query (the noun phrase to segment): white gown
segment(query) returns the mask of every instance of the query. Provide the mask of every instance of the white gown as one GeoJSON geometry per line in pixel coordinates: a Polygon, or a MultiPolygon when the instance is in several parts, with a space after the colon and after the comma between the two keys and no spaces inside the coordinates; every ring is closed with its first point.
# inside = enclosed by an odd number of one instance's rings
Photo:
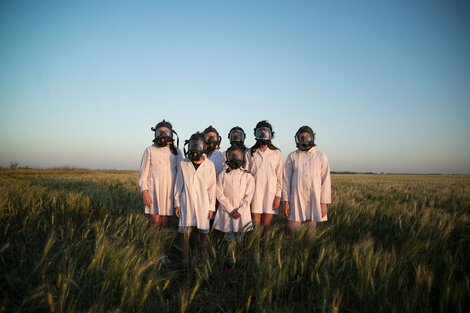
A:
{"type": "Polygon", "coordinates": [[[173,154],[168,146],[164,147],[149,146],[144,152],[141,163],[139,181],[140,191],[149,190],[152,201],[151,207],[145,206],[145,214],[172,215],[174,214],[174,195],[174,187],[180,159],[182,159],[182,154],[179,148],[177,157],[173,154]]]}
{"type": "Polygon", "coordinates": [[[216,177],[214,164],[206,158],[199,166],[197,170],[189,159],[185,159],[180,162],[180,169],[177,174],[175,189],[175,207],[181,207],[181,215],[179,219],[179,227],[195,226],[201,230],[209,230],[210,226],[208,216],[208,211],[214,211],[216,195],[216,177]]]}
{"type": "Polygon", "coordinates": [[[217,182],[217,197],[219,204],[213,227],[223,232],[231,232],[248,231],[252,230],[252,223],[250,207],[255,188],[254,179],[252,175],[244,170],[240,169],[236,169],[229,172],[224,171],[219,174],[217,182]],[[236,209],[237,209],[241,216],[237,219],[235,219],[229,214],[236,209]]]}
{"type": "Polygon", "coordinates": [[[251,206],[251,213],[260,213],[277,214],[278,210],[274,211],[272,207],[275,196],[281,197],[282,189],[282,158],[280,150],[272,150],[268,148],[263,152],[259,151],[259,149],[251,155],[251,149],[246,150],[246,169],[251,172],[255,180],[255,191],[251,206]]]}
{"type": "Polygon", "coordinates": [[[220,175],[218,174],[224,169],[225,161],[226,161],[225,157],[225,153],[221,152],[219,149],[215,149],[217,150],[214,150],[210,157],[208,157],[214,164],[216,172],[216,175],[220,175]]]}
{"type": "Polygon", "coordinates": [[[291,221],[298,221],[302,222],[308,220],[319,222],[328,220],[326,214],[322,219],[320,203],[331,203],[331,185],[329,165],[327,157],[315,147],[307,151],[296,150],[288,155],[284,168],[283,182],[283,200],[289,201],[290,207],[290,214],[288,218],[291,221]]]}

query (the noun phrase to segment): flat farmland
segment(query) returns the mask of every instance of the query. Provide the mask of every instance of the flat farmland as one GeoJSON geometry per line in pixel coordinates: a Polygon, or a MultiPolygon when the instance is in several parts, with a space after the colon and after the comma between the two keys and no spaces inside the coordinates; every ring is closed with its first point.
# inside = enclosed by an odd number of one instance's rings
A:
{"type": "Polygon", "coordinates": [[[329,211],[329,221],[318,226],[315,239],[305,230],[292,237],[285,236],[286,219],[277,216],[272,231],[263,235],[258,229],[241,240],[214,237],[209,257],[185,268],[180,261],[180,244],[174,217],[171,230],[160,231],[150,226],[144,214],[137,183],[139,173],[131,171],[47,170],[0,170],[0,312],[248,312],[469,312],[470,306],[470,175],[332,175],[333,202],[329,211]],[[169,255],[170,263],[164,262],[164,254],[169,255]]]}

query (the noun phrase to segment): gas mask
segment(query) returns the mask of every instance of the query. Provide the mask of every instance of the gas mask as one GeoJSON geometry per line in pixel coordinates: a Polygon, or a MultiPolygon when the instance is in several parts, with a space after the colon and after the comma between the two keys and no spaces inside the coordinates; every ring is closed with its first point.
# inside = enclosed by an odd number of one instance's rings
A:
{"type": "Polygon", "coordinates": [[[177,133],[173,129],[171,123],[165,120],[160,121],[155,127],[151,127],[151,129],[154,133],[154,137],[153,142],[156,146],[161,147],[165,147],[169,145],[172,152],[177,156],[177,147],[179,147],[179,137],[177,133]],[[175,149],[174,142],[174,134],[176,137],[177,144],[175,149]]]}
{"type": "Polygon", "coordinates": [[[199,161],[204,153],[206,148],[206,144],[203,138],[199,132],[198,134],[200,135],[195,134],[191,136],[190,140],[185,141],[185,146],[188,145],[188,151],[184,150],[185,156],[189,158],[192,161],[199,161]]]}
{"type": "Polygon", "coordinates": [[[160,127],[156,129],[155,130],[155,136],[154,143],[158,146],[160,147],[164,147],[173,142],[172,134],[171,130],[165,127],[160,127]]]}
{"type": "Polygon", "coordinates": [[[211,125],[210,125],[203,131],[205,142],[206,140],[207,145],[206,150],[208,154],[211,154],[212,152],[220,147],[221,138],[219,134],[215,128],[211,125]]]}
{"type": "Polygon", "coordinates": [[[205,137],[207,144],[207,149],[210,153],[211,152],[215,150],[219,147],[220,141],[220,137],[218,138],[214,136],[205,136],[205,137]]]}
{"type": "Polygon", "coordinates": [[[255,138],[258,143],[262,145],[267,145],[270,143],[271,143],[272,136],[272,132],[270,128],[266,127],[260,127],[255,130],[255,138]]]}
{"type": "Polygon", "coordinates": [[[311,149],[311,148],[315,146],[314,141],[315,135],[313,131],[312,131],[310,127],[305,127],[305,126],[300,128],[298,132],[296,133],[295,138],[297,148],[302,151],[307,151],[311,149]]]}
{"type": "Polygon", "coordinates": [[[246,136],[244,132],[241,128],[237,127],[231,130],[228,136],[231,145],[243,146],[244,145],[244,141],[246,136]]]}
{"type": "Polygon", "coordinates": [[[234,145],[228,149],[226,153],[227,162],[226,160],[226,162],[229,167],[231,170],[238,169],[244,164],[245,160],[245,155],[243,149],[237,146],[234,145]]]}

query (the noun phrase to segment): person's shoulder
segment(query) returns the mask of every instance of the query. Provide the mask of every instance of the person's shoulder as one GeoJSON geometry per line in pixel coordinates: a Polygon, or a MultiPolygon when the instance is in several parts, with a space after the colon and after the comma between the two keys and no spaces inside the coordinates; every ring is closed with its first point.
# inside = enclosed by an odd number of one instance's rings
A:
{"type": "Polygon", "coordinates": [[[328,160],[328,159],[325,153],[321,151],[316,147],[315,147],[311,149],[314,149],[314,153],[320,158],[323,160],[328,160]]]}
{"type": "Polygon", "coordinates": [[[273,153],[275,153],[277,155],[281,156],[282,154],[281,150],[279,149],[275,149],[271,151],[273,151],[273,153]]]}
{"type": "Polygon", "coordinates": [[[287,157],[288,159],[292,159],[293,158],[297,155],[298,155],[299,151],[298,149],[295,150],[290,152],[287,157]]]}
{"type": "Polygon", "coordinates": [[[181,166],[184,166],[192,163],[191,162],[188,158],[182,158],[179,162],[181,166]]]}
{"type": "Polygon", "coordinates": [[[147,149],[153,152],[153,153],[157,153],[162,154],[170,153],[170,148],[167,146],[163,147],[159,147],[155,145],[152,145],[147,148],[147,149]]]}
{"type": "Polygon", "coordinates": [[[207,157],[206,156],[203,163],[207,166],[209,167],[213,167],[215,170],[215,166],[213,161],[207,157]]]}
{"type": "Polygon", "coordinates": [[[252,176],[252,175],[251,171],[250,171],[246,169],[242,168],[241,171],[243,174],[244,175],[252,176]]]}
{"type": "Polygon", "coordinates": [[[241,171],[244,178],[245,179],[248,181],[250,181],[254,180],[254,177],[251,172],[245,169],[242,169],[241,171]]]}

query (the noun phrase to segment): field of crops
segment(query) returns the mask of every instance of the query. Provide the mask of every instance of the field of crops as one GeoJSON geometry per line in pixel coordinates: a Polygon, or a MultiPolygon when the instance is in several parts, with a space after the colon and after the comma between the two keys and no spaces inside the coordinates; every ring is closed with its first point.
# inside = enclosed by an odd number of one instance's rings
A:
{"type": "Polygon", "coordinates": [[[0,312],[30,311],[75,312],[255,312],[470,312],[470,176],[366,175],[332,175],[333,202],[330,208],[329,221],[319,226],[315,240],[302,231],[293,238],[284,236],[285,219],[277,217],[273,231],[263,236],[256,231],[242,242],[230,240],[214,240],[209,258],[185,268],[180,261],[179,238],[175,228],[169,231],[158,231],[149,225],[143,211],[137,185],[138,172],[123,172],[56,170],[0,170],[0,312]],[[172,263],[163,262],[164,253],[168,253],[172,263]]]}

